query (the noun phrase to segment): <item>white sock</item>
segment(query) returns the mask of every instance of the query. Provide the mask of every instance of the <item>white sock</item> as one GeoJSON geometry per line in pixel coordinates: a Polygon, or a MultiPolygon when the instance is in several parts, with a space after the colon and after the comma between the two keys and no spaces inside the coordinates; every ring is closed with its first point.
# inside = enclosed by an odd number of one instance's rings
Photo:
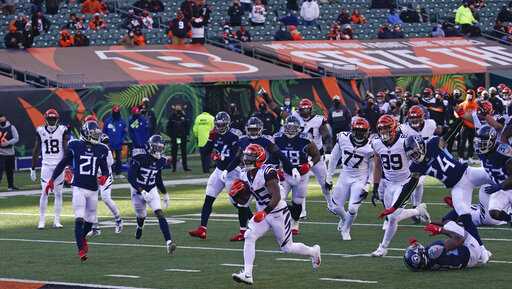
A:
{"type": "Polygon", "coordinates": [[[244,256],[244,273],[248,276],[252,276],[253,267],[255,256],[255,240],[253,240],[249,238],[250,239],[245,239],[244,244],[244,250],[243,254],[244,256]]]}
{"type": "Polygon", "coordinates": [[[62,189],[60,190],[56,190],[54,193],[54,223],[60,223],[60,219],[62,208],[62,201],[63,203],[62,196],[62,189]]]}
{"type": "Polygon", "coordinates": [[[307,215],[306,206],[306,198],[304,198],[302,204],[302,210],[300,216],[301,218],[306,216],[307,215]]]}
{"type": "Polygon", "coordinates": [[[396,221],[397,223],[401,221],[412,217],[420,215],[418,209],[403,209],[400,214],[396,217],[396,221]]]}
{"type": "Polygon", "coordinates": [[[422,201],[424,189],[423,191],[423,183],[419,183],[415,189],[415,190],[412,195],[411,200],[413,207],[417,207],[422,201]]]}
{"type": "Polygon", "coordinates": [[[286,246],[287,247],[282,249],[287,253],[291,253],[300,255],[304,255],[313,257],[315,253],[314,249],[313,248],[302,243],[296,243],[292,242],[292,243],[286,246]]]}
{"type": "Polygon", "coordinates": [[[120,218],[119,214],[119,210],[114,201],[110,198],[104,198],[103,201],[107,207],[111,212],[115,219],[117,220],[120,218]]]}
{"type": "Polygon", "coordinates": [[[46,193],[42,192],[40,199],[39,211],[40,215],[39,221],[40,223],[44,223],[45,221],[45,216],[48,204],[48,196],[46,193]]]}
{"type": "Polygon", "coordinates": [[[331,193],[330,192],[325,186],[325,184],[320,184],[321,189],[324,197],[327,203],[329,208],[332,208],[334,205],[332,201],[331,193]]]}
{"type": "Polygon", "coordinates": [[[396,233],[398,225],[397,221],[395,220],[393,221],[388,221],[388,225],[386,230],[384,234],[383,241],[382,240],[381,246],[385,248],[389,247],[389,245],[391,241],[396,233]]]}
{"type": "Polygon", "coordinates": [[[353,213],[348,212],[348,213],[344,222],[343,226],[342,231],[346,231],[344,232],[350,231],[352,225],[357,215],[357,213],[351,214],[353,213]]]}

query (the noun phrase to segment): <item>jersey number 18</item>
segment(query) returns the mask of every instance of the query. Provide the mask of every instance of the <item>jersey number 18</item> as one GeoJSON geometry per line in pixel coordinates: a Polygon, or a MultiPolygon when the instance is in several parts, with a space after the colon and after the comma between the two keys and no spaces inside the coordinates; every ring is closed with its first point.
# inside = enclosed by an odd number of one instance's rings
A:
{"type": "Polygon", "coordinates": [[[46,139],[45,141],[44,139],[45,149],[45,154],[57,154],[60,152],[59,147],[59,140],[55,139],[46,139]]]}

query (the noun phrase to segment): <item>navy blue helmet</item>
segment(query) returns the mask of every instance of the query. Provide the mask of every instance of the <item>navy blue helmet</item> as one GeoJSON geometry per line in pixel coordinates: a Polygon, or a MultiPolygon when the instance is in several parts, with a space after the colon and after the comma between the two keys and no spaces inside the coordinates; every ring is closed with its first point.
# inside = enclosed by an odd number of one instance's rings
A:
{"type": "Polygon", "coordinates": [[[81,134],[81,139],[87,142],[95,144],[100,142],[100,138],[102,134],[102,132],[97,122],[95,121],[87,121],[82,125],[81,134]]]}
{"type": "Polygon", "coordinates": [[[148,141],[149,154],[151,154],[154,158],[159,159],[161,158],[165,147],[165,145],[161,136],[157,134],[152,136],[151,136],[148,141]]]}
{"type": "Polygon", "coordinates": [[[425,140],[419,135],[412,135],[407,137],[404,143],[404,148],[405,152],[409,159],[416,163],[421,163],[424,159],[426,155],[426,147],[425,140]]]}
{"type": "Polygon", "coordinates": [[[228,131],[230,127],[231,121],[230,117],[228,113],[223,111],[221,111],[216,114],[215,118],[214,123],[216,129],[219,134],[224,134],[228,131]]]}
{"type": "Polygon", "coordinates": [[[496,130],[492,127],[488,125],[483,125],[477,132],[477,134],[474,140],[475,149],[478,154],[483,154],[487,153],[492,150],[492,149],[495,145],[497,140],[497,134],[496,130]]]}
{"type": "Polygon", "coordinates": [[[284,125],[284,134],[289,138],[293,138],[299,134],[301,130],[301,127],[300,122],[298,118],[292,115],[286,118],[284,125]]]}
{"type": "Polygon", "coordinates": [[[257,138],[261,136],[263,131],[263,123],[259,118],[255,117],[251,117],[247,122],[245,129],[246,130],[246,134],[251,138],[257,138]]]}
{"type": "Polygon", "coordinates": [[[404,258],[404,262],[406,266],[407,267],[411,270],[414,271],[418,271],[422,269],[425,269],[427,265],[427,258],[428,260],[424,246],[418,243],[415,243],[411,245],[405,250],[404,258]]]}

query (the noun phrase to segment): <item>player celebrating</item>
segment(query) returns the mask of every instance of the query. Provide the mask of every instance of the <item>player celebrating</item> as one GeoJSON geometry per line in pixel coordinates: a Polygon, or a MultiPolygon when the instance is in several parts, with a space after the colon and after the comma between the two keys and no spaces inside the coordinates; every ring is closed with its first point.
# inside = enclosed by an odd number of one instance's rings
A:
{"type": "MultiPolygon", "coordinates": [[[[372,140],[372,147],[375,153],[374,160],[374,180],[372,202],[375,206],[375,201],[382,197],[383,203],[386,208],[390,208],[394,203],[400,194],[403,185],[408,182],[410,173],[409,168],[409,164],[404,147],[405,136],[397,129],[397,121],[390,115],[383,115],[378,119],[377,126],[379,137],[372,140]]],[[[428,220],[429,216],[425,204],[421,204],[414,209],[405,209],[401,207],[388,217],[384,225],[385,234],[382,241],[377,249],[372,254],[372,256],[379,257],[386,255],[391,241],[397,230],[399,221],[416,216],[419,216],[428,220]]]]}
{"type": "MultiPolygon", "coordinates": [[[[30,172],[31,179],[34,183],[37,179],[35,168],[40,154],[42,158],[41,179],[41,185],[42,189],[39,208],[39,221],[37,229],[45,229],[45,216],[48,203],[48,196],[44,190],[56,166],[62,159],[67,148],[68,139],[67,128],[63,125],[59,125],[59,113],[53,108],[46,111],[44,115],[45,119],[45,125],[41,126],[36,129],[37,135],[33,150],[32,161],[32,166],[30,172]]],[[[55,178],[54,201],[54,219],[53,228],[61,228],[63,227],[60,221],[60,217],[62,208],[62,194],[64,178],[63,174],[55,178]]]]}
{"type": "MultiPolygon", "coordinates": [[[[311,100],[304,98],[299,102],[298,109],[298,113],[297,111],[292,114],[294,116],[301,122],[302,132],[308,134],[310,138],[315,144],[321,155],[323,156],[324,152],[323,148],[324,146],[324,141],[330,145],[330,134],[326,125],[326,119],[319,115],[312,115],[313,104],[311,100]]],[[[329,209],[333,207],[330,191],[331,187],[326,182],[327,169],[322,156],[322,160],[316,163],[311,169],[317,179],[329,209]]],[[[305,217],[306,214],[305,199],[303,205],[303,211],[300,217],[305,217]]]]}
{"type": "Polygon", "coordinates": [[[100,143],[101,131],[97,122],[90,121],[83,124],[81,132],[81,139],[69,142],[67,149],[63,158],[56,166],[45,188],[45,193],[55,190],[55,182],[61,176],[64,169],[67,165],[71,165],[74,175],[72,185],[72,201],[75,217],[75,237],[78,249],[78,255],[82,261],[87,260],[88,245],[85,237],[92,227],[93,223],[97,222],[97,218],[96,214],[98,195],[98,184],[101,186],[105,184],[108,177],[108,166],[106,160],[109,151],[108,147],[100,143]],[[101,168],[102,175],[97,178],[98,168],[101,168]]]}
{"type": "Polygon", "coordinates": [[[341,172],[333,191],[333,202],[336,206],[332,209],[340,218],[340,222],[338,226],[343,240],[351,240],[350,231],[357,214],[359,207],[368,194],[366,187],[370,173],[370,161],[373,157],[373,150],[370,145],[369,140],[369,135],[370,127],[367,120],[361,117],[357,117],[353,119],[351,126],[351,132],[340,132],[337,136],[337,142],[331,153],[331,159],[328,166],[327,183],[332,183],[332,176],[340,159],[342,159],[342,167],[341,172]],[[347,199],[349,200],[348,211],[345,211],[345,203],[347,199]]]}
{"type": "Polygon", "coordinates": [[[411,244],[406,250],[404,256],[404,263],[410,270],[414,271],[429,270],[434,271],[441,270],[469,268],[484,264],[488,262],[488,252],[484,251],[478,244],[477,240],[463,228],[452,221],[448,221],[443,227],[433,224],[429,224],[425,227],[425,231],[429,232],[432,236],[440,234],[447,235],[449,238],[443,241],[439,240],[434,242],[425,248],[415,240],[411,240],[411,244]]]}
{"type": "Polygon", "coordinates": [[[163,212],[158,191],[163,194],[164,209],[167,209],[169,205],[169,196],[163,183],[161,172],[166,163],[166,159],[162,155],[165,147],[161,135],[152,135],[149,139],[144,153],[138,154],[132,158],[128,173],[128,180],[131,186],[131,198],[137,219],[137,225],[135,239],[141,239],[145,219],[147,215],[147,210],[146,206],[150,207],[158,220],[160,229],[164,237],[166,244],[166,249],[168,254],[173,254],[176,248],[176,244],[172,241],[170,229],[167,221],[163,212]]]}
{"type": "Polygon", "coordinates": [[[299,221],[302,210],[302,204],[307,192],[307,188],[309,181],[309,172],[312,167],[322,159],[314,143],[310,142],[307,134],[301,132],[300,121],[294,116],[288,116],[285,121],[283,132],[279,132],[273,136],[277,146],[291,163],[294,169],[300,174],[299,180],[288,173],[284,173],[284,182],[281,183],[283,192],[283,197],[287,196],[291,189],[292,192],[292,200],[290,208],[291,215],[293,219],[292,234],[297,236],[299,232],[299,221]],[[307,160],[311,157],[310,161],[307,160]]]}
{"type": "MultiPolygon", "coordinates": [[[[207,183],[205,198],[201,213],[201,223],[198,228],[189,232],[189,236],[206,239],[207,235],[207,225],[209,217],[212,211],[212,207],[215,200],[222,190],[225,188],[229,191],[234,180],[239,178],[240,169],[238,167],[239,162],[235,160],[237,157],[236,153],[239,149],[238,141],[241,135],[240,131],[230,127],[231,120],[229,114],[221,110],[215,117],[214,123],[215,127],[210,133],[209,138],[203,149],[206,153],[211,153],[214,160],[216,160],[216,168],[210,176],[207,183]]],[[[245,206],[237,205],[240,223],[240,231],[246,231],[246,223],[242,220],[249,220],[251,213],[248,204],[245,206]]]]}
{"type": "Polygon", "coordinates": [[[317,269],[320,265],[321,259],[320,246],[316,245],[310,247],[300,243],[294,243],[292,239],[290,213],[287,205],[285,201],[281,199],[279,180],[277,170],[270,165],[264,163],[266,159],[266,154],[264,149],[260,146],[256,144],[251,144],[243,151],[243,161],[244,169],[240,175],[241,179],[234,182],[229,193],[237,203],[246,204],[252,195],[256,200],[256,205],[257,211],[249,223],[249,227],[245,234],[244,251],[244,268],[241,272],[232,274],[233,279],[237,282],[242,282],[248,284],[253,284],[253,266],[255,255],[256,240],[263,236],[268,230],[272,230],[281,250],[286,253],[292,253],[309,256],[311,257],[313,269],[317,269]]]}

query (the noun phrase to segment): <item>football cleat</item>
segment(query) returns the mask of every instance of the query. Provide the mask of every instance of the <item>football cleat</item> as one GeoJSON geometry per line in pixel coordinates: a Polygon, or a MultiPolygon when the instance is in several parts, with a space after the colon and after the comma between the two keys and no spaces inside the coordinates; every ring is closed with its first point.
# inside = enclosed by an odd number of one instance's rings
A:
{"type": "Polygon", "coordinates": [[[230,241],[243,241],[245,240],[244,235],[246,230],[240,230],[240,232],[234,235],[230,238],[230,241]]]}
{"type": "Polygon", "coordinates": [[[86,239],[83,239],[82,242],[82,250],[86,253],[88,253],[89,247],[88,248],[88,243],[86,239]]]}
{"type": "Polygon", "coordinates": [[[63,227],[63,226],[60,222],[56,222],[53,224],[53,228],[58,229],[64,228],[63,227]]]}
{"type": "Polygon", "coordinates": [[[337,230],[341,232],[342,230],[342,229],[344,222],[342,218],[339,218],[339,221],[337,226],[337,230]]]}
{"type": "Polygon", "coordinates": [[[483,264],[487,263],[492,256],[492,253],[483,246],[485,245],[482,245],[481,248],[481,253],[480,257],[478,261],[479,263],[483,264]]]}
{"type": "Polygon", "coordinates": [[[252,276],[247,276],[243,270],[238,273],[233,273],[232,276],[233,280],[239,283],[244,283],[250,285],[254,284],[253,283],[253,279],[252,276]]]}
{"type": "Polygon", "coordinates": [[[122,232],[123,228],[123,220],[121,219],[115,221],[115,233],[118,234],[122,232]]]}
{"type": "Polygon", "coordinates": [[[321,264],[321,249],[319,245],[314,245],[313,248],[315,251],[314,255],[311,257],[312,263],[312,267],[314,271],[318,270],[321,264]]]}
{"type": "Polygon", "coordinates": [[[384,247],[380,244],[379,243],[379,247],[373,252],[371,254],[372,257],[382,257],[387,255],[388,249],[384,247]]]}
{"type": "Polygon", "coordinates": [[[190,231],[189,230],[189,235],[193,237],[196,237],[202,239],[206,239],[207,235],[207,228],[203,226],[199,226],[197,229],[190,231]]]}
{"type": "Polygon", "coordinates": [[[87,252],[86,252],[82,249],[83,250],[79,250],[78,254],[81,261],[81,262],[85,262],[88,258],[87,256],[87,252]]]}
{"type": "Polygon", "coordinates": [[[92,228],[91,231],[88,232],[86,236],[87,239],[90,239],[101,235],[101,229],[99,228],[92,228]]]}
{"type": "Polygon", "coordinates": [[[427,224],[431,222],[430,214],[428,213],[427,208],[425,203],[420,203],[422,204],[418,205],[416,209],[417,209],[419,213],[419,217],[421,222],[427,224]]]}
{"type": "Polygon", "coordinates": [[[173,255],[175,251],[177,246],[176,243],[171,240],[167,240],[169,241],[166,241],[166,246],[167,254],[169,255],[173,255]]]}
{"type": "Polygon", "coordinates": [[[342,240],[348,241],[352,240],[351,239],[350,231],[345,231],[341,230],[341,234],[342,240]]]}
{"type": "Polygon", "coordinates": [[[37,228],[39,230],[43,230],[45,227],[45,222],[39,222],[37,228]]]}
{"type": "Polygon", "coordinates": [[[142,230],[143,228],[137,225],[135,236],[136,239],[140,239],[142,235],[142,230]]]}

